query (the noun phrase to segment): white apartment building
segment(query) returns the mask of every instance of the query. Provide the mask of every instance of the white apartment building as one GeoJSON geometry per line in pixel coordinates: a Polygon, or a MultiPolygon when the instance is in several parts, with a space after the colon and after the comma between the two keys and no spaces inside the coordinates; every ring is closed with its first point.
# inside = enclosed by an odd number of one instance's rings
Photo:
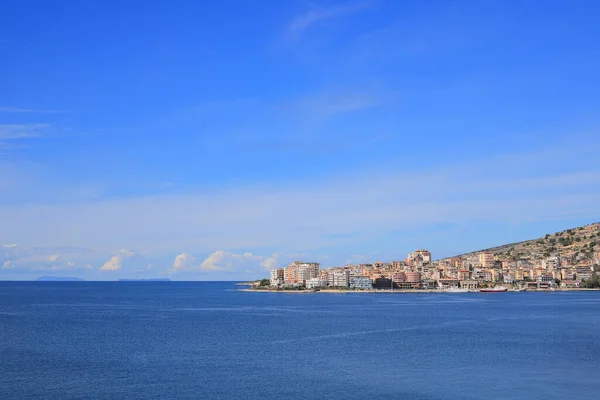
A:
{"type": "Polygon", "coordinates": [[[306,281],[306,287],[307,289],[311,289],[323,287],[326,287],[328,283],[327,280],[322,279],[317,277],[313,278],[311,278],[307,280],[306,281]]]}
{"type": "Polygon", "coordinates": [[[350,287],[354,289],[371,289],[373,286],[373,282],[369,277],[365,276],[357,276],[350,279],[350,287]]]}
{"type": "Polygon", "coordinates": [[[284,283],[284,269],[282,268],[275,268],[270,270],[270,283],[272,286],[276,286],[284,283]]]}

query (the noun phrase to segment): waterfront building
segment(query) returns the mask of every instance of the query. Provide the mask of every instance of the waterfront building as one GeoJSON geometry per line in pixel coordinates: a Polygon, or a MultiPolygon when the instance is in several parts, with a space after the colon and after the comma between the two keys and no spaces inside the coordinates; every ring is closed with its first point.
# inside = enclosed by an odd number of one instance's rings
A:
{"type": "Polygon", "coordinates": [[[330,287],[349,287],[350,281],[350,271],[346,269],[335,269],[329,271],[327,280],[330,287]]]}
{"type": "Polygon", "coordinates": [[[586,280],[591,279],[594,274],[593,271],[592,267],[589,265],[576,265],[574,269],[577,280],[586,280]]]}
{"type": "Polygon", "coordinates": [[[315,276],[311,276],[311,271],[309,268],[303,267],[298,267],[297,272],[297,279],[299,283],[304,283],[314,277],[315,276]]]}
{"type": "Polygon", "coordinates": [[[316,278],[311,278],[307,279],[305,285],[307,289],[312,289],[317,288],[326,287],[328,283],[327,280],[322,279],[318,277],[314,277],[316,278]]]}
{"type": "Polygon", "coordinates": [[[576,277],[574,272],[573,269],[574,268],[563,268],[560,270],[561,278],[559,279],[564,280],[575,280],[576,277]]]}
{"type": "Polygon", "coordinates": [[[303,283],[307,280],[311,278],[318,277],[320,269],[320,264],[315,262],[309,262],[295,261],[291,263],[291,264],[284,268],[284,279],[285,283],[303,283]]]}
{"type": "Polygon", "coordinates": [[[391,289],[393,284],[391,280],[392,279],[380,277],[374,280],[373,285],[375,288],[380,289],[391,289]]]}
{"type": "Polygon", "coordinates": [[[284,281],[284,269],[282,268],[275,268],[270,270],[270,282],[271,286],[276,286],[282,284],[284,281]]]}
{"type": "Polygon", "coordinates": [[[464,289],[477,289],[478,287],[478,281],[476,280],[464,280],[460,281],[460,287],[464,289]]]}
{"type": "Polygon", "coordinates": [[[470,277],[470,271],[467,269],[462,269],[458,271],[457,278],[462,281],[464,280],[468,280],[470,277]]]}
{"type": "Polygon", "coordinates": [[[288,266],[284,268],[284,281],[286,284],[297,283],[298,279],[297,268],[293,266],[288,266]]]}
{"type": "Polygon", "coordinates": [[[369,289],[373,288],[373,282],[369,277],[365,276],[357,276],[350,279],[350,287],[354,289],[369,289]]]}
{"type": "Polygon", "coordinates": [[[581,281],[577,280],[566,279],[561,281],[560,286],[562,288],[579,288],[580,286],[581,281]]]}
{"type": "Polygon", "coordinates": [[[419,283],[421,280],[421,274],[418,272],[414,272],[410,271],[405,273],[406,275],[406,282],[413,283],[419,283]]]}
{"type": "Polygon", "coordinates": [[[406,282],[406,273],[401,271],[402,272],[394,272],[391,274],[391,278],[394,283],[397,284],[403,283],[406,282]]]}
{"type": "Polygon", "coordinates": [[[492,270],[483,270],[482,273],[482,280],[488,282],[492,282],[493,280],[493,274],[492,270]]]}
{"type": "Polygon", "coordinates": [[[445,278],[447,279],[439,279],[438,282],[438,287],[442,289],[453,288],[457,288],[459,285],[460,280],[459,282],[457,279],[445,278]]]}
{"type": "Polygon", "coordinates": [[[542,274],[538,276],[537,275],[536,281],[541,283],[554,282],[554,276],[551,274],[542,274]]]}

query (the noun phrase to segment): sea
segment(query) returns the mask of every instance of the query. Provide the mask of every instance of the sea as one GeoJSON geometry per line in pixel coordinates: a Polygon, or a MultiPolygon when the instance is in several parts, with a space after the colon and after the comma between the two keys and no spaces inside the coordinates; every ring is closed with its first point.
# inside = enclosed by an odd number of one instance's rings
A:
{"type": "Polygon", "coordinates": [[[0,399],[424,399],[600,399],[600,292],[498,293],[341,293],[337,294],[263,293],[242,292],[233,282],[0,282],[0,399]]]}

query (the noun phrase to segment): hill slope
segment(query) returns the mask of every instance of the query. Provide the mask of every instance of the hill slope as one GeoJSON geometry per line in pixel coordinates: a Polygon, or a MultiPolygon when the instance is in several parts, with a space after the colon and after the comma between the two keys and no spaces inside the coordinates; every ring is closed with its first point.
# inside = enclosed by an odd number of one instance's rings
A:
{"type": "Polygon", "coordinates": [[[546,258],[552,256],[556,256],[573,261],[587,259],[592,259],[597,256],[600,249],[600,222],[584,226],[566,230],[546,235],[536,239],[526,241],[507,244],[464,254],[459,255],[451,258],[469,258],[477,256],[478,253],[486,251],[492,252],[501,259],[513,260],[522,259],[530,259],[537,260],[546,258]]]}

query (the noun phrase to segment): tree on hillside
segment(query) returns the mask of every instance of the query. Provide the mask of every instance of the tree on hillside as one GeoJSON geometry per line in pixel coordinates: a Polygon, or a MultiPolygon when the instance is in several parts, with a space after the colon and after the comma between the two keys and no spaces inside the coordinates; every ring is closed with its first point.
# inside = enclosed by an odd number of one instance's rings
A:
{"type": "Polygon", "coordinates": [[[261,279],[258,286],[269,286],[270,284],[270,280],[268,279],[261,279]]]}
{"type": "Polygon", "coordinates": [[[581,283],[581,287],[586,288],[600,288],[600,278],[598,275],[594,275],[593,277],[587,280],[582,281],[581,283]]]}

